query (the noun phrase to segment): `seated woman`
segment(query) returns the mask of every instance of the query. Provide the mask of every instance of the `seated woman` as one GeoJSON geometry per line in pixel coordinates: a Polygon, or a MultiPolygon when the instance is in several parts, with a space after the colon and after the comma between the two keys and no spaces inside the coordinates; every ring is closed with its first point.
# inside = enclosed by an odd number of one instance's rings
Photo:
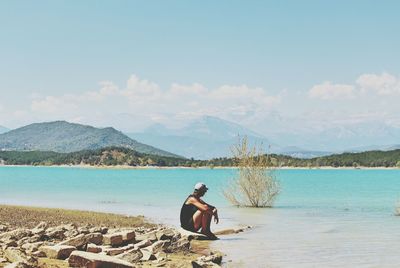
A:
{"type": "Polygon", "coordinates": [[[181,209],[180,216],[181,227],[189,231],[194,232],[198,232],[201,228],[201,233],[205,235],[211,239],[219,239],[211,232],[210,227],[212,217],[214,216],[214,220],[217,225],[219,221],[218,213],[216,208],[204,202],[200,197],[204,196],[208,189],[204,183],[199,182],[195,186],[193,194],[189,195],[183,204],[181,209]]]}

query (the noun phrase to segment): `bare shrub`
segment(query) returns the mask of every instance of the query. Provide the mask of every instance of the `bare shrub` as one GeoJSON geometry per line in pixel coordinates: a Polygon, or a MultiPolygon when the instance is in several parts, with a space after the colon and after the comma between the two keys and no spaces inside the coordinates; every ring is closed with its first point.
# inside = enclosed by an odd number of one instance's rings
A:
{"type": "Polygon", "coordinates": [[[262,145],[249,146],[247,137],[239,138],[238,143],[232,148],[235,164],[238,169],[238,173],[223,192],[223,194],[230,203],[236,206],[261,207],[272,207],[274,202],[280,191],[280,186],[274,174],[275,169],[272,164],[274,159],[270,158],[264,151],[262,145]]]}

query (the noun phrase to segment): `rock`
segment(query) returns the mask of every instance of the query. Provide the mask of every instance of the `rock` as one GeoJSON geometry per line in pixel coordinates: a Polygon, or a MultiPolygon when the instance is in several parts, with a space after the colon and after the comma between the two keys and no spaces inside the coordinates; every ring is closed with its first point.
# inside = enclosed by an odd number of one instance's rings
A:
{"type": "Polygon", "coordinates": [[[41,245],[42,247],[43,243],[44,242],[37,242],[33,243],[27,243],[22,245],[21,248],[25,250],[27,252],[33,252],[38,250],[41,245]]]}
{"type": "Polygon", "coordinates": [[[144,261],[155,260],[156,258],[150,249],[147,247],[148,248],[144,248],[140,249],[141,254],[142,252],[142,256],[141,260],[144,261]]]}
{"type": "Polygon", "coordinates": [[[56,239],[61,240],[65,239],[65,229],[59,226],[57,227],[48,228],[45,232],[45,236],[49,238],[50,239],[56,239]]]}
{"type": "Polygon", "coordinates": [[[207,262],[196,260],[197,261],[192,261],[192,267],[195,268],[208,268],[217,267],[221,267],[221,266],[212,262],[207,262]]]}
{"type": "Polygon", "coordinates": [[[143,240],[135,244],[135,247],[140,249],[141,248],[142,248],[152,245],[152,242],[148,239],[144,239],[146,240],[143,240]]]}
{"type": "Polygon", "coordinates": [[[36,235],[40,235],[44,234],[47,227],[47,223],[45,222],[40,222],[38,225],[31,230],[32,234],[36,235]]]}
{"type": "Polygon", "coordinates": [[[167,229],[163,229],[156,231],[156,236],[158,240],[169,240],[173,238],[176,234],[174,230],[169,228],[167,229]]]}
{"type": "Polygon", "coordinates": [[[1,224],[0,225],[0,232],[6,232],[8,230],[8,226],[1,224]]]}
{"type": "Polygon", "coordinates": [[[7,259],[0,257],[0,263],[3,263],[8,262],[7,259]]]}
{"type": "Polygon", "coordinates": [[[217,264],[221,264],[223,256],[221,256],[223,255],[219,253],[216,253],[212,254],[208,256],[203,256],[197,259],[200,260],[201,260],[205,262],[212,262],[217,264]]]}
{"type": "Polygon", "coordinates": [[[114,234],[107,234],[103,236],[103,244],[107,245],[116,246],[123,244],[123,238],[121,234],[116,233],[114,234]]]}
{"type": "Polygon", "coordinates": [[[140,241],[147,240],[156,241],[158,240],[156,234],[157,230],[141,234],[137,234],[135,238],[136,241],[140,241]]]}
{"type": "Polygon", "coordinates": [[[76,229],[75,229],[71,229],[73,230],[68,230],[64,233],[65,237],[70,238],[74,237],[80,234],[79,233],[76,229]]]}
{"type": "Polygon", "coordinates": [[[33,252],[32,251],[31,256],[38,258],[45,257],[46,257],[46,253],[44,251],[38,250],[33,252]]]}
{"type": "Polygon", "coordinates": [[[24,252],[17,248],[7,248],[4,252],[4,257],[10,261],[11,262],[16,262],[14,263],[20,262],[25,263],[31,265],[37,265],[37,259],[31,256],[27,256],[24,252]]]}
{"type": "Polygon", "coordinates": [[[89,229],[85,227],[80,227],[76,230],[81,234],[88,234],[89,233],[89,229]]]}
{"type": "Polygon", "coordinates": [[[199,233],[195,232],[191,232],[186,230],[180,227],[179,232],[183,238],[184,237],[186,236],[189,240],[195,239],[193,240],[209,240],[209,239],[206,235],[199,233]]]}
{"type": "Polygon", "coordinates": [[[86,240],[87,238],[87,243],[92,243],[98,245],[102,244],[103,240],[103,233],[102,235],[99,231],[98,233],[90,233],[85,236],[86,240]]]}
{"type": "Polygon", "coordinates": [[[103,235],[107,233],[109,229],[107,228],[109,227],[100,227],[100,233],[104,234],[103,235]]]}
{"type": "Polygon", "coordinates": [[[98,253],[102,252],[102,247],[99,246],[91,243],[87,245],[86,251],[89,252],[94,253],[98,253]]]}
{"type": "Polygon", "coordinates": [[[170,241],[166,240],[160,240],[145,248],[148,249],[153,254],[160,252],[166,249],[171,244],[170,241]]]}
{"type": "Polygon", "coordinates": [[[188,252],[190,249],[190,242],[188,238],[189,237],[183,237],[178,240],[178,241],[171,243],[171,245],[167,247],[165,251],[170,253],[180,251],[188,252]]]}
{"type": "Polygon", "coordinates": [[[17,241],[16,241],[12,239],[9,239],[5,241],[4,240],[3,245],[5,245],[7,247],[17,247],[18,245],[17,241]]]}
{"type": "Polygon", "coordinates": [[[113,256],[120,254],[128,250],[135,248],[135,245],[133,244],[129,244],[129,245],[122,247],[116,248],[112,248],[104,249],[103,252],[104,252],[108,255],[113,256]]]}
{"type": "Polygon", "coordinates": [[[31,265],[30,265],[24,262],[16,262],[9,264],[3,267],[6,268],[31,268],[36,267],[31,265]]]}
{"type": "Polygon", "coordinates": [[[142,252],[138,249],[134,248],[116,256],[118,258],[124,260],[128,262],[133,263],[140,261],[143,256],[142,252]]]}
{"type": "Polygon", "coordinates": [[[20,228],[12,231],[5,232],[1,234],[0,235],[0,240],[4,241],[7,240],[19,240],[25,237],[27,237],[31,235],[31,231],[28,229],[20,228]]]}
{"type": "Polygon", "coordinates": [[[29,238],[27,241],[29,243],[33,243],[38,242],[42,240],[42,235],[36,235],[38,234],[34,235],[30,237],[29,238]]]}
{"type": "Polygon", "coordinates": [[[78,236],[68,239],[57,244],[59,245],[74,246],[72,247],[80,248],[87,244],[87,240],[85,236],[85,234],[79,234],[78,236]]]}
{"type": "Polygon", "coordinates": [[[77,249],[73,246],[65,245],[56,245],[54,246],[44,246],[40,248],[46,255],[48,258],[57,259],[64,259],[68,258],[73,251],[77,249]]]}
{"type": "Polygon", "coordinates": [[[130,263],[121,259],[104,255],[87,252],[73,251],[68,260],[70,267],[91,267],[95,268],[96,267],[119,268],[133,268],[134,266],[130,263]]]}

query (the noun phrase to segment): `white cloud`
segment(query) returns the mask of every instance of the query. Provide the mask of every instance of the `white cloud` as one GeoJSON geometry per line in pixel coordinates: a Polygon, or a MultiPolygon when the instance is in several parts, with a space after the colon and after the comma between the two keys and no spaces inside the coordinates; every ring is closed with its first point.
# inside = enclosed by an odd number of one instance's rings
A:
{"type": "MultiPolygon", "coordinates": [[[[56,96],[48,96],[34,99],[31,104],[31,110],[35,113],[39,113],[44,117],[46,113],[50,119],[56,118],[65,119],[91,124],[98,122],[104,122],[102,118],[121,113],[133,115],[143,121],[147,120],[149,124],[153,122],[172,123],[177,120],[184,120],[203,115],[212,115],[234,120],[238,117],[245,117],[257,113],[264,113],[278,106],[282,97],[269,95],[263,88],[254,88],[244,85],[239,86],[225,85],[212,89],[197,83],[189,85],[174,83],[167,89],[161,89],[159,85],[153,82],[141,79],[133,74],[128,80],[124,89],[109,81],[100,82],[100,89],[93,91],[88,91],[81,94],[56,96]]],[[[131,128],[126,125],[115,127],[131,128]]],[[[131,121],[132,127],[138,122],[131,121]]],[[[116,122],[109,122],[110,126],[116,122]]]]}
{"type": "Polygon", "coordinates": [[[355,82],[362,88],[363,92],[367,92],[371,90],[375,92],[379,95],[389,95],[396,94],[400,93],[400,79],[394,76],[387,73],[382,73],[381,75],[371,74],[364,74],[359,77],[355,82]]]}
{"type": "Polygon", "coordinates": [[[339,84],[332,84],[332,83],[328,81],[318,85],[313,86],[309,91],[308,93],[309,97],[313,98],[324,99],[322,100],[337,99],[344,99],[353,98],[355,95],[355,87],[351,85],[339,84]]]}

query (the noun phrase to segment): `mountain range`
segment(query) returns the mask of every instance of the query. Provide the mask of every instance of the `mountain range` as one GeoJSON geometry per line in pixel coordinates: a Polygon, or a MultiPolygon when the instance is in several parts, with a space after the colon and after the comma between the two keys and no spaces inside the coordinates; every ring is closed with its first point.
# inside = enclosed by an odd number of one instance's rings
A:
{"type": "Polygon", "coordinates": [[[36,150],[40,151],[71,152],[85,150],[90,150],[113,146],[129,148],[141,153],[175,157],[178,155],[135,141],[122,133],[111,127],[103,128],[97,128],[90,126],[66,122],[67,121],[53,121],[55,122],[37,123],[32,124],[0,134],[0,150],[7,151],[15,150],[16,151],[29,151],[36,150]]]}
{"type": "Polygon", "coordinates": [[[0,134],[4,133],[8,131],[9,131],[9,129],[5,127],[0,125],[0,134]]]}
{"type": "Polygon", "coordinates": [[[267,152],[272,153],[281,153],[299,157],[314,157],[330,153],[326,152],[308,151],[297,147],[290,146],[284,147],[270,141],[269,139],[258,133],[235,123],[215,117],[209,116],[203,116],[191,122],[184,127],[173,129],[160,124],[156,124],[149,127],[142,132],[136,133],[127,133],[128,136],[140,141],[189,158],[202,159],[207,159],[230,156],[232,145],[237,144],[239,136],[247,136],[250,145],[262,145],[267,152]]]}

